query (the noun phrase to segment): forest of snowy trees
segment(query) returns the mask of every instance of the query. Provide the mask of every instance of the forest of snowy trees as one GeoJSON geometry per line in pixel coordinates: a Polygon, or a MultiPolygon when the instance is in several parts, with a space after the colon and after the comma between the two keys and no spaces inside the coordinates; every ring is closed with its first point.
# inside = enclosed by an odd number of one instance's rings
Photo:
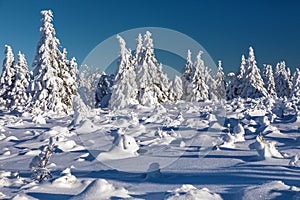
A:
{"type": "Polygon", "coordinates": [[[262,73],[257,65],[253,48],[249,47],[249,57],[242,55],[241,64],[238,72],[225,75],[223,71],[222,62],[218,62],[216,74],[212,74],[211,70],[202,59],[203,51],[195,52],[195,60],[192,59],[192,52],[188,49],[186,61],[181,77],[177,76],[171,81],[163,71],[162,65],[156,60],[154,44],[151,33],[147,31],[144,35],[138,34],[136,47],[133,52],[126,47],[126,42],[120,35],[116,36],[120,46],[117,70],[115,74],[108,75],[103,72],[94,71],[83,68],[79,76],[75,57],[68,60],[66,48],[61,49],[53,24],[53,14],[51,10],[43,10],[42,15],[42,25],[40,29],[40,39],[38,43],[33,64],[33,71],[29,71],[25,56],[19,51],[16,60],[11,46],[5,45],[5,56],[0,83],[0,105],[8,110],[28,111],[35,114],[49,112],[72,114],[74,110],[73,105],[73,98],[80,95],[83,101],[91,106],[116,110],[139,104],[145,106],[152,106],[168,102],[189,101],[187,102],[213,100],[211,101],[230,100],[237,98],[300,98],[300,72],[297,68],[293,74],[283,61],[278,63],[273,71],[273,66],[266,64],[262,73]]]}

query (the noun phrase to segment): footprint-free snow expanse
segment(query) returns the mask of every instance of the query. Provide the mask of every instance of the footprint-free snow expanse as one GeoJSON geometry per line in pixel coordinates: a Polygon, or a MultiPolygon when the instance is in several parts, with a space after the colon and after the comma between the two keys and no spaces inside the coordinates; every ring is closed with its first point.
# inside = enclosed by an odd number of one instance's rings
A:
{"type": "Polygon", "coordinates": [[[238,99],[224,105],[210,102],[190,103],[181,103],[150,108],[139,106],[126,110],[115,112],[104,110],[90,110],[87,117],[74,123],[73,118],[55,115],[48,115],[35,117],[25,113],[0,113],[0,198],[6,199],[158,199],[300,199],[300,162],[297,157],[300,153],[299,113],[296,107],[287,108],[288,103],[279,101],[272,105],[264,106],[264,100],[250,100],[246,101],[238,99]],[[50,137],[55,137],[55,151],[46,167],[51,171],[52,179],[38,183],[32,180],[30,165],[33,158],[40,153],[43,146],[48,144],[50,137]]]}

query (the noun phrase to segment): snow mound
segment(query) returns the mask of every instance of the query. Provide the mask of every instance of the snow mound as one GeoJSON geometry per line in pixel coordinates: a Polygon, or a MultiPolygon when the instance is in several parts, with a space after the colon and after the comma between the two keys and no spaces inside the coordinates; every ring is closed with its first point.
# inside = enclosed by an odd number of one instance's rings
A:
{"type": "Polygon", "coordinates": [[[108,152],[104,152],[99,154],[97,157],[98,160],[106,160],[121,159],[133,157],[139,156],[138,155],[137,151],[139,150],[139,146],[136,142],[136,141],[132,136],[121,134],[117,134],[114,139],[112,146],[108,152]]]}
{"type": "Polygon", "coordinates": [[[300,197],[299,194],[299,188],[297,188],[293,186],[292,187],[285,184],[281,181],[273,181],[257,186],[251,186],[245,189],[242,199],[245,200],[257,200],[272,199],[276,199],[277,197],[281,197],[282,193],[286,193],[291,197],[288,197],[284,195],[287,199],[297,199],[300,197]]]}
{"type": "Polygon", "coordinates": [[[300,167],[300,163],[298,155],[296,155],[292,157],[289,163],[289,166],[294,167],[300,167]]]}
{"type": "Polygon", "coordinates": [[[283,158],[283,156],[276,148],[276,142],[272,141],[268,141],[263,138],[262,135],[258,135],[255,142],[249,145],[250,149],[255,149],[258,153],[261,159],[276,158],[283,158]]]}
{"type": "Polygon", "coordinates": [[[149,146],[150,147],[156,145],[168,145],[172,143],[173,141],[178,140],[182,142],[180,144],[182,148],[185,145],[180,134],[181,133],[176,133],[176,132],[172,130],[168,132],[164,131],[160,129],[158,129],[154,134],[154,135],[156,138],[148,140],[146,140],[138,143],[141,145],[149,146]]]}
{"type": "MultiPolygon", "coordinates": [[[[221,147],[230,148],[235,148],[235,143],[238,142],[243,142],[245,141],[244,134],[245,136],[245,131],[243,126],[239,123],[235,126],[233,130],[233,134],[232,135],[229,131],[223,138],[224,141],[222,145],[220,145],[221,147]]],[[[229,125],[229,130],[230,128],[230,123],[229,125]]]]}
{"type": "Polygon", "coordinates": [[[79,125],[76,129],[76,132],[79,133],[89,133],[94,132],[100,129],[100,127],[96,126],[92,121],[88,119],[85,119],[81,121],[79,125]]]}
{"type": "Polygon", "coordinates": [[[62,170],[61,177],[58,178],[53,181],[52,184],[53,186],[61,188],[71,188],[79,184],[79,182],[75,176],[71,174],[71,172],[70,168],[66,168],[63,172],[62,170]]]}
{"type": "Polygon", "coordinates": [[[217,194],[213,193],[208,189],[206,188],[198,189],[192,185],[186,184],[187,185],[182,185],[181,187],[169,192],[170,194],[164,199],[167,200],[209,200],[222,200],[221,196],[217,194]]]}
{"type": "Polygon", "coordinates": [[[84,191],[70,199],[75,200],[94,200],[95,198],[100,200],[104,200],[114,198],[112,197],[121,198],[130,198],[130,196],[125,188],[115,188],[112,184],[108,183],[105,179],[97,179],[88,185],[84,191]]]}
{"type": "MultiPolygon", "coordinates": [[[[34,198],[25,194],[18,194],[11,199],[13,200],[36,200],[36,198],[34,198]]],[[[0,196],[1,198],[1,194],[0,196]]]]}
{"type": "Polygon", "coordinates": [[[245,136],[245,131],[243,126],[239,123],[238,122],[237,126],[234,127],[233,132],[236,139],[236,142],[243,142],[245,141],[244,134],[245,136]]]}
{"type": "Polygon", "coordinates": [[[40,115],[35,116],[32,118],[32,122],[36,124],[46,124],[46,120],[43,116],[39,114],[40,115]]]}

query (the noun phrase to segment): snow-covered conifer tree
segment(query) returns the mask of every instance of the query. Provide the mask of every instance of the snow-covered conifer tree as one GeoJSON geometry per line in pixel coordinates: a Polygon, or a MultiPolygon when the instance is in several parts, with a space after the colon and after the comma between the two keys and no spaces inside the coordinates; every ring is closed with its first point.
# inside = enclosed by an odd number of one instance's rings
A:
{"type": "Polygon", "coordinates": [[[187,90],[192,78],[193,70],[193,64],[192,60],[191,55],[192,54],[190,50],[188,50],[187,56],[186,61],[187,59],[187,62],[183,71],[182,81],[183,83],[183,98],[186,99],[184,98],[188,95],[188,91],[187,90]]]}
{"type": "Polygon", "coordinates": [[[274,76],[276,91],[278,97],[289,97],[292,89],[292,83],[290,80],[290,78],[288,72],[286,68],[286,65],[284,61],[283,61],[279,63],[278,63],[276,67],[274,76]]]}
{"type": "Polygon", "coordinates": [[[175,76],[175,77],[171,84],[169,94],[169,99],[174,102],[175,102],[181,99],[183,94],[183,84],[181,78],[179,76],[175,76]]]}
{"type": "Polygon", "coordinates": [[[229,84],[226,91],[227,95],[227,99],[229,99],[229,100],[240,96],[244,88],[243,80],[244,78],[245,72],[246,74],[247,63],[244,55],[242,55],[241,61],[241,65],[239,71],[234,77],[232,76],[231,75],[232,79],[229,84]]]}
{"type": "Polygon", "coordinates": [[[151,37],[151,32],[147,31],[144,36],[142,46],[140,46],[141,40],[142,39],[138,38],[138,43],[137,47],[141,49],[136,49],[136,52],[140,52],[136,55],[135,61],[136,60],[135,64],[136,80],[138,91],[137,99],[140,104],[148,106],[152,106],[166,101],[168,97],[168,93],[165,93],[164,89],[169,87],[163,84],[167,81],[164,79],[168,78],[162,73],[162,69],[158,68],[158,64],[154,54],[154,48],[153,41],[151,37]],[[158,80],[158,77],[162,78],[164,80],[158,80]]]}
{"type": "Polygon", "coordinates": [[[60,70],[59,77],[63,80],[64,92],[61,96],[62,100],[62,102],[66,105],[67,109],[67,113],[71,113],[73,109],[73,97],[78,94],[77,93],[77,87],[78,89],[77,82],[76,83],[78,71],[76,60],[74,57],[69,61],[67,58],[67,52],[65,48],[64,48],[62,53],[60,57],[60,70]]]}
{"type": "Polygon", "coordinates": [[[247,60],[248,68],[247,66],[246,72],[243,79],[244,86],[241,95],[242,98],[248,98],[248,97],[252,98],[256,98],[266,96],[264,97],[268,96],[268,93],[264,86],[264,83],[262,77],[261,77],[259,68],[257,67],[255,58],[254,51],[252,47],[250,47],[249,50],[249,56],[247,60]]]}
{"type": "Polygon", "coordinates": [[[117,38],[120,44],[120,53],[118,67],[115,77],[114,85],[112,90],[112,94],[109,102],[109,106],[110,108],[115,110],[124,108],[128,106],[136,103],[137,94],[136,77],[132,61],[132,58],[131,51],[126,48],[126,43],[122,37],[118,35],[117,38]]]}
{"type": "Polygon", "coordinates": [[[103,72],[103,73],[100,77],[96,88],[95,95],[95,107],[100,108],[107,108],[109,104],[109,101],[111,97],[112,92],[112,88],[114,84],[114,74],[108,75],[103,72]]]}
{"type": "Polygon", "coordinates": [[[31,87],[33,95],[32,102],[33,110],[34,112],[53,111],[59,113],[65,113],[70,114],[73,110],[72,101],[67,100],[74,98],[68,94],[67,90],[69,89],[65,79],[67,76],[69,79],[69,75],[66,74],[66,63],[62,54],[59,48],[60,42],[56,37],[56,33],[52,21],[53,15],[51,10],[44,10],[40,12],[43,16],[42,21],[43,25],[40,29],[40,40],[37,47],[37,52],[33,64],[34,69],[33,74],[33,83],[31,87]]]}
{"type": "Polygon", "coordinates": [[[225,77],[223,70],[222,63],[219,59],[218,64],[218,69],[217,73],[215,77],[216,87],[216,93],[217,97],[220,101],[220,99],[225,99],[226,95],[226,84],[224,76],[225,77]]]}
{"type": "Polygon", "coordinates": [[[264,65],[263,78],[265,86],[265,87],[267,91],[271,97],[275,97],[277,96],[276,91],[274,79],[273,70],[271,65],[266,65],[266,64],[264,65]]]}
{"type": "Polygon", "coordinates": [[[5,58],[3,63],[2,72],[0,80],[0,104],[5,106],[6,105],[10,103],[10,100],[8,96],[9,94],[12,90],[14,85],[15,79],[14,57],[11,46],[5,45],[5,58]]]}
{"type": "Polygon", "coordinates": [[[13,86],[12,90],[9,94],[9,98],[11,101],[9,105],[10,109],[18,109],[23,110],[24,106],[29,102],[31,97],[29,92],[28,94],[28,91],[29,83],[31,80],[31,76],[29,70],[28,72],[28,67],[27,62],[24,55],[20,51],[18,54],[18,60],[15,66],[15,82],[13,86]]]}
{"type": "Polygon", "coordinates": [[[300,97],[300,71],[297,67],[296,70],[293,76],[293,84],[292,95],[297,98],[299,99],[300,97]]]}
{"type": "Polygon", "coordinates": [[[194,66],[191,81],[187,88],[187,93],[186,100],[191,102],[195,101],[206,100],[209,98],[209,89],[205,82],[204,71],[204,62],[201,58],[201,56],[203,53],[201,50],[198,54],[194,63],[194,66]]]}

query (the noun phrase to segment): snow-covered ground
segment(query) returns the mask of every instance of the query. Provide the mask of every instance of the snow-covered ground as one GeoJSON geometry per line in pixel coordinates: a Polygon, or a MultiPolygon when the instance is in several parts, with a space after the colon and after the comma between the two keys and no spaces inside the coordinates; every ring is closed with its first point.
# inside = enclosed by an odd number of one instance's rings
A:
{"type": "MultiPolygon", "coordinates": [[[[300,199],[300,162],[298,158],[300,151],[300,136],[299,129],[300,123],[298,111],[290,110],[281,116],[273,115],[257,101],[243,102],[234,101],[225,105],[210,102],[190,103],[183,102],[175,104],[149,108],[141,106],[136,106],[126,110],[113,112],[99,109],[88,112],[87,118],[83,117],[75,123],[72,117],[53,115],[33,117],[29,114],[23,113],[0,113],[0,199],[7,199],[192,199],[300,199]],[[34,157],[40,154],[43,149],[49,142],[50,138],[55,138],[55,147],[54,152],[47,165],[52,175],[50,179],[38,183],[31,179],[32,174],[30,166],[34,157]]],[[[281,105],[277,102],[272,110],[276,113],[281,105]]]]}

